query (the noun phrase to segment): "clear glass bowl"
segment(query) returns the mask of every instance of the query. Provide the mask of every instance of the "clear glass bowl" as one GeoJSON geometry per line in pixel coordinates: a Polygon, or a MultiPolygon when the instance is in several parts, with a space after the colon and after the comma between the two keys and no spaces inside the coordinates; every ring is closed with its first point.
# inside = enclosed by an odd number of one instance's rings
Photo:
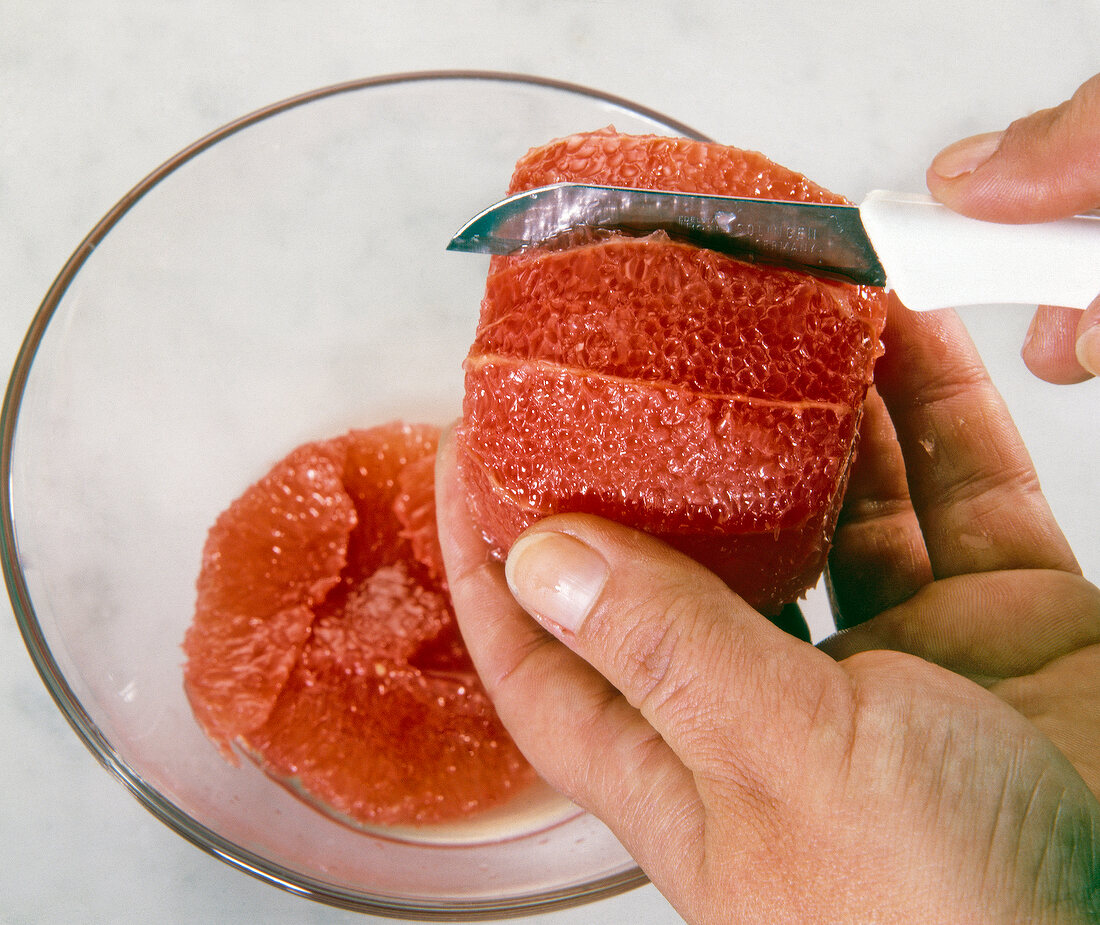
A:
{"type": "Polygon", "coordinates": [[[262,109],[203,138],[148,175],[103,218],[65,265],[37,313],[16,361],[1,419],[0,552],[10,595],[27,647],[50,693],[83,741],[150,811],[183,836],[231,864],[282,888],[343,907],[402,918],[481,918],[540,911],[600,898],[643,884],[646,879],[606,828],[577,810],[554,819],[504,819],[494,830],[409,836],[355,832],[311,809],[247,763],[236,769],[223,761],[194,721],[181,687],[181,639],[191,619],[202,542],[216,514],[293,445],[396,418],[444,423],[458,415],[462,391],[461,363],[474,332],[488,259],[445,252],[448,239],[466,219],[503,193],[514,162],[529,147],[571,132],[612,124],[624,131],[698,135],[689,128],[627,101],[559,82],[507,74],[448,72],[386,76],[322,89],[262,109]]]}

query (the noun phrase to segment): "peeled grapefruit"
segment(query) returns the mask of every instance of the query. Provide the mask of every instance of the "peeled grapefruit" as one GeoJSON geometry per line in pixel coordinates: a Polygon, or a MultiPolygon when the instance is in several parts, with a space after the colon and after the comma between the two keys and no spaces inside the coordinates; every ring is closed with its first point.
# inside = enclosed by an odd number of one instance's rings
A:
{"type": "Polygon", "coordinates": [[[394,423],[299,447],[228,507],[210,531],[204,551],[194,622],[185,636],[185,689],[200,724],[231,761],[235,744],[274,777],[341,818],[364,824],[441,822],[500,804],[535,778],[493,711],[461,641],[443,578],[434,514],[434,459],[438,428],[394,423]]]}
{"type": "MultiPolygon", "coordinates": [[[[654,235],[643,239],[615,238],[565,249],[492,258],[475,341],[467,357],[463,421],[456,434],[462,476],[473,512],[493,548],[501,555],[521,531],[543,516],[560,512],[592,512],[649,531],[705,562],[752,605],[772,616],[817,582],[832,535],[885,319],[885,299],[882,291],[825,280],[787,269],[753,264],[654,235]]],[[[517,165],[508,192],[565,180],[805,201],[845,201],[755,152],[678,138],[620,135],[610,129],[563,138],[528,153],[517,165]]]]}

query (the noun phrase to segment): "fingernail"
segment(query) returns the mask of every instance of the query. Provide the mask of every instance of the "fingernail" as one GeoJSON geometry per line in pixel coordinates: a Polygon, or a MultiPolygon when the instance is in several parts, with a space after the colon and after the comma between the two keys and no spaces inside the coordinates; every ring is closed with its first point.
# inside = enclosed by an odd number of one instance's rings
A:
{"type": "Polygon", "coordinates": [[[1100,376],[1100,323],[1087,327],[1076,340],[1075,351],[1078,362],[1090,373],[1096,376],[1100,376]]]}
{"type": "Polygon", "coordinates": [[[1037,328],[1038,312],[1032,316],[1032,317],[1026,332],[1020,351],[1022,356],[1026,355],[1036,335],[1037,328]]]}
{"type": "Polygon", "coordinates": [[[539,621],[571,633],[576,633],[583,623],[605,584],[609,571],[607,563],[600,554],[575,538],[561,533],[545,532],[523,536],[513,544],[506,561],[505,572],[510,589],[518,602],[539,621]]]}
{"type": "Polygon", "coordinates": [[[998,147],[1003,133],[999,132],[991,132],[963,139],[948,146],[935,157],[930,165],[933,172],[945,180],[957,179],[972,172],[988,160],[998,147]]]}

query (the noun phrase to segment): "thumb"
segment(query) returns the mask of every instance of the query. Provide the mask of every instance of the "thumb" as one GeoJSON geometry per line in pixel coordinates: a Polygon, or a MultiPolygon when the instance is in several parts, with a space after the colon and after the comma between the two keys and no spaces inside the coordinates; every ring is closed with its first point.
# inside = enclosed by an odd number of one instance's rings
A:
{"type": "MultiPolygon", "coordinates": [[[[537,523],[513,545],[505,567],[509,586],[518,603],[548,630],[606,678],[644,718],[690,769],[705,768],[714,758],[714,741],[724,741],[747,761],[755,754],[764,757],[784,714],[806,715],[821,698],[820,686],[834,682],[835,663],[812,646],[785,633],[747,605],[708,570],[654,538],[607,521],[583,515],[559,515],[537,523]]],[[[772,741],[780,752],[785,744],[772,741]]]]}
{"type": "Polygon", "coordinates": [[[1041,110],[1011,124],[1004,132],[973,136],[950,145],[935,157],[926,175],[931,194],[961,214],[985,220],[1016,223],[1052,220],[1090,210],[1100,205],[1100,73],[1084,83],[1069,100],[1053,108],[1041,110]]]}

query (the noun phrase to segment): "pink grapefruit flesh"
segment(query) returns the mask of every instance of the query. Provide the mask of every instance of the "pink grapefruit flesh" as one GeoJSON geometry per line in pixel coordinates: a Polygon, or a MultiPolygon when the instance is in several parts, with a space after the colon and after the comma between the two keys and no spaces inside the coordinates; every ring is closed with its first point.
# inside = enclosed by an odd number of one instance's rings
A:
{"type": "Polygon", "coordinates": [[[235,744],[274,777],[339,818],[358,824],[414,824],[444,822],[501,804],[535,778],[501,725],[474,671],[459,634],[443,577],[434,516],[434,455],[439,431],[432,426],[394,423],[299,447],[228,507],[209,533],[200,574],[195,619],[185,638],[185,688],[198,720],[228,758],[235,744]]]}
{"type": "MultiPolygon", "coordinates": [[[[820,576],[837,515],[886,315],[882,291],[816,278],[792,270],[741,261],[655,235],[645,239],[616,239],[492,260],[474,343],[467,358],[463,422],[457,433],[461,472],[474,514],[493,549],[502,555],[521,531],[543,516],[560,512],[593,512],[658,535],[715,570],[752,605],[771,616],[805,593],[820,576]]],[[[605,130],[565,138],[533,150],[517,164],[509,192],[563,180],[794,200],[839,202],[843,199],[757,153],[684,139],[622,135],[605,130]]]]}

